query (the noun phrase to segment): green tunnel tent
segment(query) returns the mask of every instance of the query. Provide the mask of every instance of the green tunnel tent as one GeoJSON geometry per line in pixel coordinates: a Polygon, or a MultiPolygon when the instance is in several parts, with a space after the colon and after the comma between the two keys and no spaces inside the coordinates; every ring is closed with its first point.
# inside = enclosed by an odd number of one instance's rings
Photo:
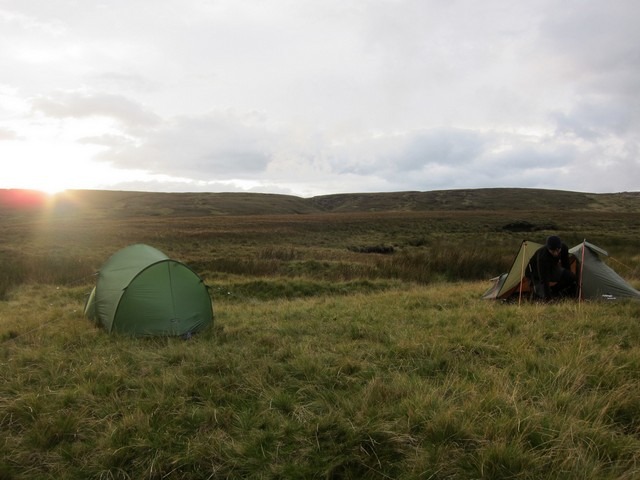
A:
{"type": "MultiPolygon", "coordinates": [[[[569,249],[572,270],[577,276],[582,299],[606,299],[631,298],[640,299],[640,292],[627,283],[624,279],[603,261],[602,257],[608,256],[608,252],[593,244],[585,241],[569,249]]],[[[525,240],[522,244],[509,271],[497,277],[493,278],[491,287],[484,293],[483,298],[488,299],[505,300],[530,297],[531,289],[525,271],[530,260],[542,244],[525,240]]]]}
{"type": "Polygon", "coordinates": [[[90,295],[85,307],[85,315],[97,321],[109,332],[115,332],[135,336],[175,336],[186,335],[200,331],[213,323],[213,310],[208,288],[197,274],[184,264],[169,258],[162,252],[148,245],[138,244],[124,248],[112,255],[99,270],[96,285],[90,295]]]}
{"type": "Polygon", "coordinates": [[[603,262],[602,257],[608,256],[608,253],[596,246],[585,241],[569,250],[569,252],[576,260],[581,267],[581,273],[579,272],[581,280],[581,288],[582,298],[587,299],[593,299],[602,298],[606,299],[627,298],[631,298],[640,299],[640,292],[627,283],[623,278],[605,263],[603,262]]]}

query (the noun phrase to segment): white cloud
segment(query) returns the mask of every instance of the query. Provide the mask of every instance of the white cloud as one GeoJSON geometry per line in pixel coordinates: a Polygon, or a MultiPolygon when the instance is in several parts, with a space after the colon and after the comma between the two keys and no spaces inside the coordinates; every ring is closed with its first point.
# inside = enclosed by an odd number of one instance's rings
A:
{"type": "MultiPolygon", "coordinates": [[[[61,0],[5,1],[0,9],[2,81],[0,103],[0,159],[18,158],[36,170],[45,144],[47,161],[64,167],[67,157],[103,172],[99,184],[86,179],[86,187],[139,188],[165,190],[260,190],[308,195],[337,192],[504,186],[606,191],[639,190],[640,58],[639,4],[633,0],[598,2],[534,0],[530,2],[405,0],[342,1],[276,0],[269,2],[220,0],[216,2],[163,0],[153,3],[137,0],[69,4],[61,0]]],[[[10,186],[5,176],[0,186],[10,186]]]]}
{"type": "Polygon", "coordinates": [[[0,128],[0,141],[7,140],[14,140],[18,138],[16,133],[12,130],[7,128],[0,128]]]}

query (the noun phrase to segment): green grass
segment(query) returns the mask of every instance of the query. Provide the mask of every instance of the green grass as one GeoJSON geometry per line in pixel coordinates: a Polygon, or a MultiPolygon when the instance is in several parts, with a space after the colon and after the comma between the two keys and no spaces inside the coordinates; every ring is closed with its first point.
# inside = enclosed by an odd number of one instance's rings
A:
{"type": "Polygon", "coordinates": [[[508,306],[478,299],[483,283],[442,284],[428,286],[392,286],[386,290],[346,295],[321,294],[304,298],[238,301],[218,299],[215,327],[189,341],[170,338],[142,339],[109,336],[82,317],[78,307],[84,290],[37,286],[19,288],[0,307],[3,345],[0,361],[0,427],[4,433],[0,451],[0,478],[635,478],[640,472],[640,386],[636,375],[640,369],[640,304],[610,303],[508,306]],[[44,315],[27,315],[39,309],[44,315]]]}
{"type": "MultiPolygon", "coordinates": [[[[502,226],[518,220],[550,225],[571,245],[586,238],[610,251],[615,260],[611,265],[638,288],[640,276],[640,227],[633,205],[620,196],[592,196],[587,210],[495,210],[495,192],[450,194],[330,197],[304,201],[287,196],[235,197],[238,216],[223,215],[225,195],[160,196],[119,192],[56,210],[0,213],[0,480],[45,479],[179,479],[235,478],[402,479],[631,479],[640,477],[640,302],[531,304],[515,305],[480,300],[490,278],[508,269],[523,237],[541,241],[550,231],[510,232],[502,226]],[[215,325],[187,341],[176,338],[141,339],[109,335],[82,316],[84,302],[93,285],[93,274],[115,250],[134,243],[147,243],[194,268],[212,289],[215,325]],[[248,215],[259,207],[298,214],[248,215]],[[377,212],[391,199],[402,207],[393,212],[377,212]],[[434,209],[430,203],[459,206],[449,211],[434,209]],[[350,212],[318,214],[318,209],[350,212]]],[[[574,208],[585,194],[551,195],[545,203],[562,199],[574,208]]]]}

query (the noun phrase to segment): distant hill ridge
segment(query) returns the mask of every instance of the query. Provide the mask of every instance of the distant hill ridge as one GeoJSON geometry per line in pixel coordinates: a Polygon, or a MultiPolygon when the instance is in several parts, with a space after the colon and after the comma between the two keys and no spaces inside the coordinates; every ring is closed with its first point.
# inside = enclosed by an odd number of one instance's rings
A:
{"type": "Polygon", "coordinates": [[[545,210],[582,210],[625,212],[640,212],[640,192],[628,192],[599,194],[553,190],[518,188],[487,188],[481,189],[332,194],[305,198],[290,195],[234,192],[224,193],[166,193],[96,190],[71,190],[52,196],[28,190],[0,190],[0,214],[28,210],[32,211],[47,208],[62,214],[80,211],[102,216],[176,215],[189,216],[345,213],[398,211],[545,210]]]}

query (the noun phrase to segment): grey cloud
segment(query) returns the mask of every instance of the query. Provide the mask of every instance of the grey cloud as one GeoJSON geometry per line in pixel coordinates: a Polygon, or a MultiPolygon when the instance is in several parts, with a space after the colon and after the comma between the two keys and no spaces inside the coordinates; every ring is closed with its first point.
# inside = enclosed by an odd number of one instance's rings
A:
{"type": "Polygon", "coordinates": [[[547,16],[541,24],[541,42],[556,55],[561,57],[575,73],[578,67],[582,72],[586,70],[598,74],[608,73],[614,75],[621,71],[627,70],[630,65],[640,66],[640,31],[637,27],[637,20],[640,16],[640,4],[634,0],[621,0],[613,2],[585,2],[578,0],[569,0],[556,8],[547,11],[547,16]]]}
{"type": "Polygon", "coordinates": [[[385,179],[387,189],[418,189],[480,187],[495,185],[506,186],[516,184],[523,186],[540,186],[568,180],[565,172],[570,169],[579,153],[571,144],[559,144],[550,136],[544,142],[521,134],[492,131],[480,131],[461,129],[435,129],[396,136],[384,140],[377,138],[377,152],[363,157],[364,146],[360,145],[358,150],[343,150],[334,156],[333,168],[336,174],[347,174],[385,179]]]}
{"type": "Polygon", "coordinates": [[[619,191],[638,191],[637,180],[640,176],[640,143],[634,138],[625,141],[615,137],[605,139],[599,142],[593,142],[582,148],[575,156],[569,168],[570,174],[575,183],[580,185],[580,189],[584,191],[604,192],[619,191]]]}
{"type": "Polygon", "coordinates": [[[407,170],[418,170],[428,164],[441,164],[462,167],[475,159],[482,153],[485,143],[481,135],[473,131],[458,129],[437,129],[415,135],[401,154],[402,161],[397,164],[407,170]]]}
{"type": "Polygon", "coordinates": [[[237,115],[230,112],[219,112],[197,117],[181,117],[165,123],[149,132],[137,141],[137,145],[115,147],[101,154],[99,158],[125,168],[137,168],[159,173],[202,180],[228,178],[238,174],[247,177],[257,177],[266,169],[277,143],[277,135],[269,131],[259,118],[251,115],[237,115]]]}
{"type": "Polygon", "coordinates": [[[585,139],[594,139],[606,135],[624,135],[637,126],[638,121],[637,114],[630,105],[609,101],[610,102],[590,103],[586,102],[577,104],[568,113],[560,112],[555,112],[550,115],[557,125],[557,130],[559,134],[569,133],[585,139]]]}
{"type": "Polygon", "coordinates": [[[159,122],[159,117],[141,105],[121,95],[108,94],[104,93],[92,94],[73,92],[64,92],[40,97],[32,100],[33,109],[51,117],[62,118],[82,118],[96,116],[101,116],[113,118],[128,126],[153,126],[159,122]]]}
{"type": "Polygon", "coordinates": [[[583,138],[590,138],[612,134],[624,134],[640,126],[640,100],[640,31],[637,27],[637,20],[640,15],[640,3],[630,0],[622,0],[614,2],[584,2],[572,0],[548,13],[540,27],[541,32],[539,44],[547,62],[559,77],[556,88],[563,88],[566,96],[570,95],[569,102],[564,101],[564,108],[555,110],[550,116],[557,122],[559,133],[570,133],[583,138]]]}
{"type": "Polygon", "coordinates": [[[361,141],[357,144],[340,146],[333,154],[333,167],[336,171],[363,174],[379,171],[387,172],[392,175],[404,175],[441,165],[462,168],[482,155],[486,142],[482,135],[472,130],[449,128],[439,128],[382,136],[377,136],[361,141]]]}
{"type": "Polygon", "coordinates": [[[573,143],[568,142],[562,143],[552,136],[531,138],[527,136],[515,134],[504,134],[496,135],[489,132],[485,134],[492,139],[488,141],[489,147],[478,160],[478,164],[485,166],[491,169],[506,169],[510,168],[521,169],[556,169],[570,164],[578,151],[573,143]]]}

